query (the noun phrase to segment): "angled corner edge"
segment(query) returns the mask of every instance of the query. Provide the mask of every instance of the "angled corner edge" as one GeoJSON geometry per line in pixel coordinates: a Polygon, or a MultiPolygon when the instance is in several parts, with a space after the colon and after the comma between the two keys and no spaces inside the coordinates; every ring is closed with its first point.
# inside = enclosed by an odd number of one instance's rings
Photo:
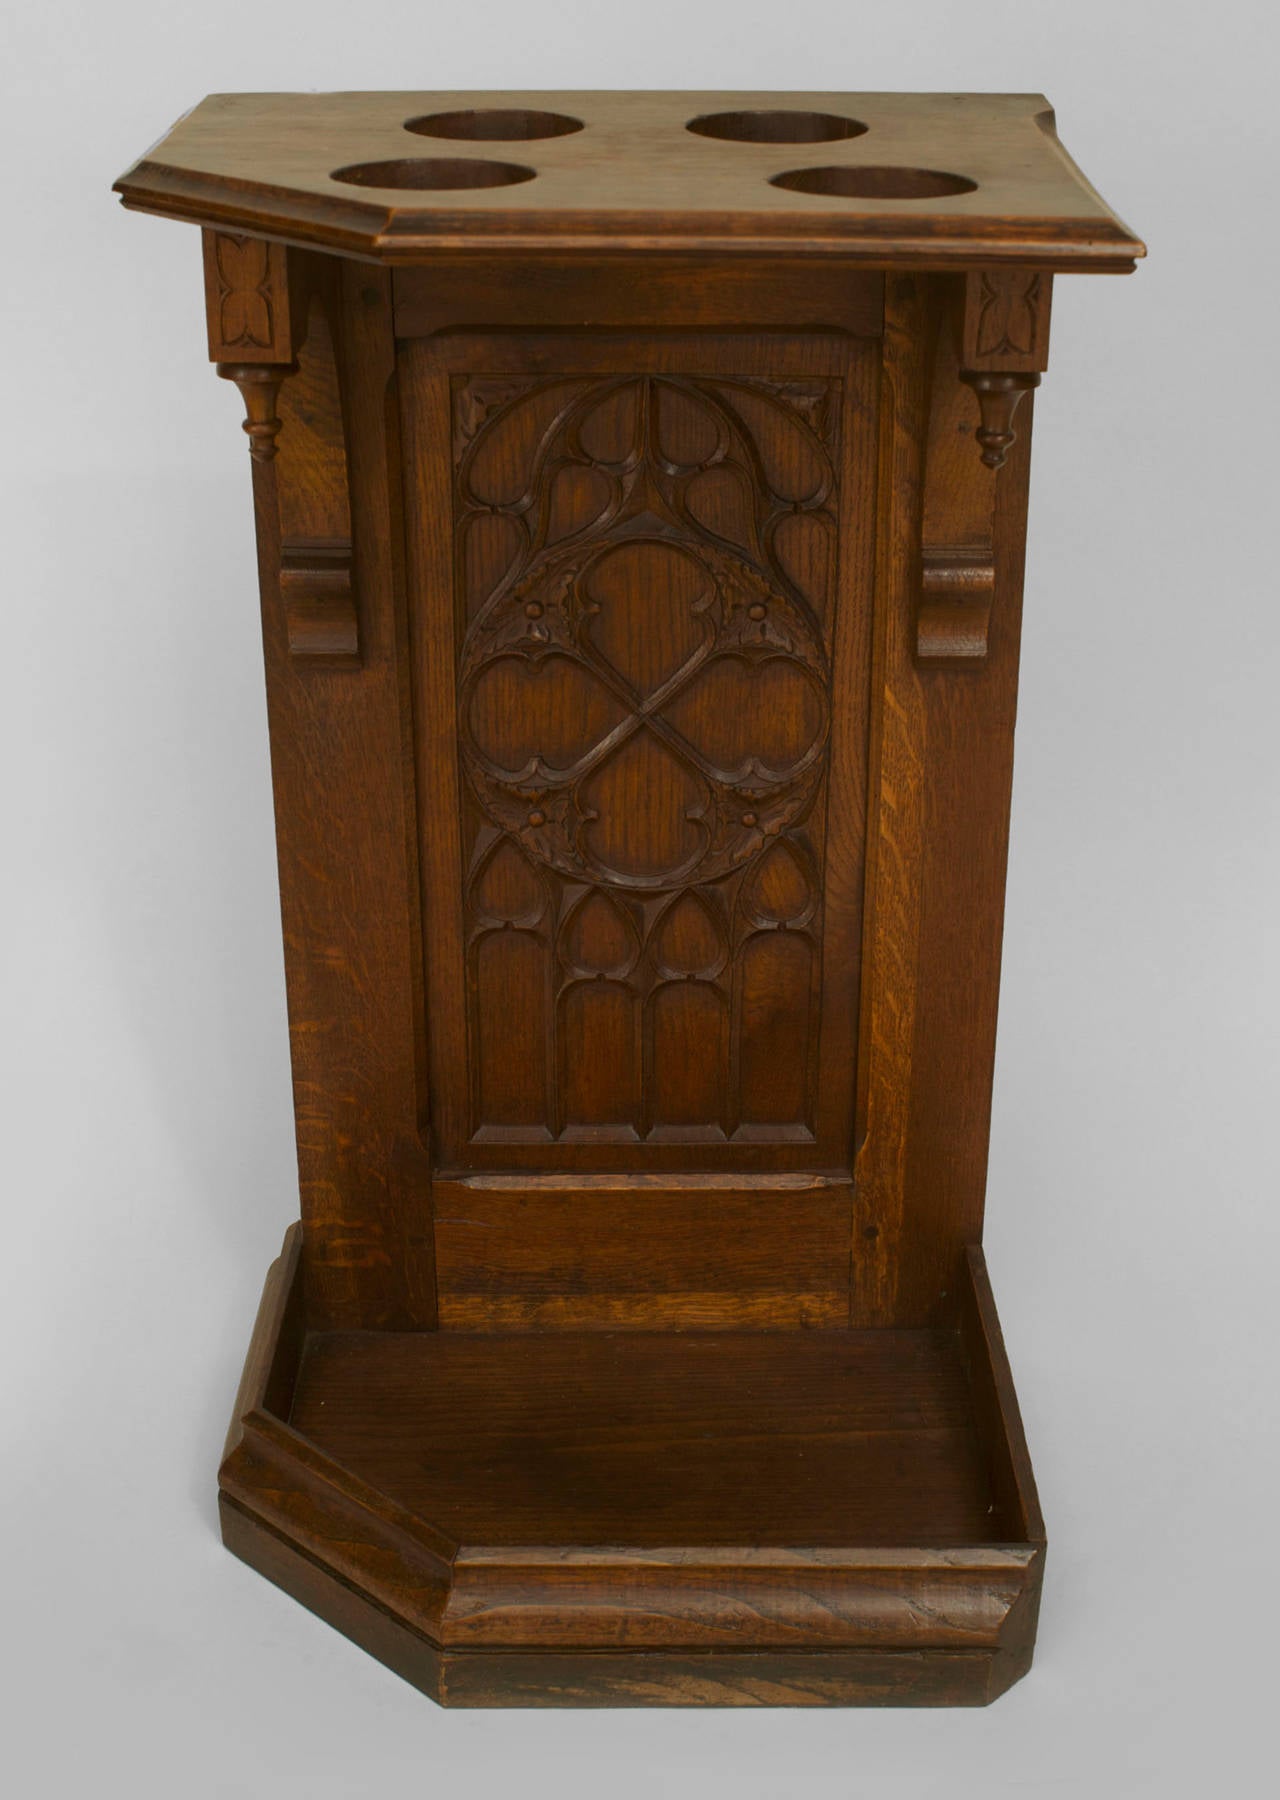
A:
{"type": "Polygon", "coordinates": [[[1147,246],[1114,211],[1089,179],[1064,145],[1058,131],[1055,108],[1046,101],[1032,115],[1034,124],[1049,141],[1052,149],[1067,166],[1072,175],[1089,194],[1105,217],[1096,235],[1097,242],[1106,244],[1110,252],[1124,254],[1130,259],[1127,266],[1118,268],[1113,272],[1132,273],[1136,261],[1147,257],[1147,246]]]}
{"type": "MultiPolygon", "coordinates": [[[[222,1467],[226,1466],[242,1442],[246,1416],[267,1405],[275,1372],[279,1369],[287,1340],[297,1332],[299,1343],[302,1318],[301,1267],[303,1228],[301,1220],[293,1222],[286,1231],[280,1255],[269,1265],[222,1453],[222,1467]]],[[[296,1373],[296,1364],[289,1374],[296,1373]]]]}
{"type": "Polygon", "coordinates": [[[990,1450],[997,1458],[996,1472],[1011,1503],[1019,1514],[1025,1541],[1036,1550],[1042,1563],[1048,1540],[1014,1382],[982,1246],[973,1243],[964,1250],[961,1296],[960,1327],[990,1450]]]}
{"type": "Polygon", "coordinates": [[[1023,1588],[1010,1605],[1000,1629],[998,1645],[990,1661],[985,1701],[988,1705],[1006,1692],[1031,1670],[1036,1645],[1046,1550],[1041,1542],[1027,1564],[1023,1588]]]}
{"type": "Polygon", "coordinates": [[[268,1272],[217,1478],[224,1544],[256,1567],[260,1552],[271,1562],[268,1577],[293,1592],[290,1581],[275,1573],[294,1555],[429,1642],[445,1606],[457,1545],[343,1468],[287,1423],[306,1338],[301,1252],[304,1231],[300,1221],[289,1228],[282,1251],[268,1272]]]}

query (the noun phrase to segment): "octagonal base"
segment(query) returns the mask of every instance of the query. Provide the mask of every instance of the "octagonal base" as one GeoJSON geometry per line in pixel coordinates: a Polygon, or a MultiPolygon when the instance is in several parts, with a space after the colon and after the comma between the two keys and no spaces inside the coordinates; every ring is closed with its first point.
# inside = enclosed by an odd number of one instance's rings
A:
{"type": "Polygon", "coordinates": [[[1044,1534],[980,1252],[970,1252],[955,1318],[932,1331],[413,1333],[307,1333],[298,1279],[298,1227],[269,1277],[220,1478],[224,1541],[232,1550],[436,1700],[455,1705],[981,1704],[995,1697],[1030,1666],[1041,1577],[1044,1534]]]}

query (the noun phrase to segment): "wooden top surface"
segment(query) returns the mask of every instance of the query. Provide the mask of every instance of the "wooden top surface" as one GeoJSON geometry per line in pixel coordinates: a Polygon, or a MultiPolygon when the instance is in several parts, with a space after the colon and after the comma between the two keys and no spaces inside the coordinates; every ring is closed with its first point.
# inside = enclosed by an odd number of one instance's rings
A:
{"type": "Polygon", "coordinates": [[[1060,269],[1125,271],[1145,250],[1090,186],[1058,142],[1049,105],[1042,95],[626,92],[581,93],[378,92],[213,95],[199,104],[114,185],[128,207],[403,265],[442,249],[580,252],[636,251],[830,255],[884,265],[942,266],[1019,262],[1060,269]],[[724,119],[696,131],[688,124],[710,116],[724,119]],[[436,120],[430,130],[405,128],[425,118],[436,120]]]}

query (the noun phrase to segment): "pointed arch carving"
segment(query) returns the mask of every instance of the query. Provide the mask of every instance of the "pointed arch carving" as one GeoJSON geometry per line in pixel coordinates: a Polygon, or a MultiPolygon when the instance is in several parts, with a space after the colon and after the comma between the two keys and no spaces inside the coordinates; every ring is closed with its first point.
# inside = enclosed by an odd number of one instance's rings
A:
{"type": "MultiPolygon", "coordinates": [[[[545,979],[544,1007],[551,1038],[543,1121],[551,1139],[610,1129],[644,1139],[730,1140],[744,1122],[740,1078],[782,1043],[800,1062],[785,1120],[749,1119],[803,1133],[812,1121],[814,1010],[807,972],[800,993],[778,988],[778,976],[820,963],[823,809],[829,750],[840,380],[831,376],[791,382],[635,372],[594,378],[454,376],[455,530],[468,555],[458,597],[461,632],[457,674],[460,764],[472,828],[466,926],[472,957],[495,929],[537,941],[545,979]],[[546,911],[498,922],[486,897],[512,858],[542,885],[546,911]],[[589,1067],[594,1056],[612,1068],[608,1118],[589,1067]],[[699,1069],[699,1089],[670,1080],[672,1058],[699,1069]],[[789,940],[774,951],[754,947],[779,935],[789,940]]],[[[493,1078],[477,1066],[472,1083],[480,1129],[513,1115],[485,1099],[493,1078]]],[[[536,1009],[522,955],[507,951],[531,1017],[536,1009]]],[[[473,960],[471,1055],[482,1058],[473,960]]],[[[528,1110],[529,1074],[512,1076],[528,1110]]]]}

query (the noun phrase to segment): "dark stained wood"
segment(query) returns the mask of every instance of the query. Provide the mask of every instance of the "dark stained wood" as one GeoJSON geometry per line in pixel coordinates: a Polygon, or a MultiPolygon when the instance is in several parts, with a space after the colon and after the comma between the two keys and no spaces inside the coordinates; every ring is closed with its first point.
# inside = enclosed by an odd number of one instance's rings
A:
{"type": "Polygon", "coordinates": [[[993,1497],[999,1513],[1013,1537],[1044,1547],[1045,1529],[1014,1386],[981,1246],[969,1245],[963,1259],[954,1310],[959,1322],[962,1352],[969,1377],[978,1431],[987,1459],[993,1497]]]}
{"type": "Polygon", "coordinates": [[[274,1531],[223,1494],[220,1505],[224,1542],[234,1553],[439,1704],[459,1707],[732,1706],[951,1706],[988,1704],[1025,1672],[1031,1658],[1023,1644],[936,1652],[853,1649],[774,1651],[507,1652],[443,1650],[298,1551],[287,1537],[274,1531]]]}
{"type": "Polygon", "coordinates": [[[985,1189],[1017,684],[1030,432],[1030,400],[1023,432],[997,485],[992,526],[993,587],[986,657],[960,670],[918,659],[920,536],[934,345],[951,297],[911,275],[887,282],[885,364],[892,409],[882,416],[882,476],[893,496],[882,540],[871,787],[881,798],[868,884],[871,979],[864,985],[866,1126],[857,1164],[859,1253],[855,1260],[855,1318],[861,1322],[923,1323],[948,1287],[964,1246],[980,1241],[985,1189]]]}
{"type": "Polygon", "coordinates": [[[749,1187],[729,1176],[673,1177],[622,1175],[584,1175],[572,1186],[559,1177],[476,1175],[434,1183],[439,1317],[442,1328],[481,1331],[495,1328],[647,1326],[651,1328],[844,1326],[848,1318],[852,1185],[847,1178],[800,1174],[757,1177],[749,1187]]]}
{"type": "Polygon", "coordinates": [[[992,268],[971,271],[966,275],[961,337],[960,363],[963,369],[1031,373],[1047,370],[1053,276],[1045,269],[992,268]]]}
{"type": "Polygon", "coordinates": [[[359,606],[354,581],[348,438],[334,338],[339,306],[338,265],[294,257],[292,300],[306,348],[281,392],[278,406],[281,422],[276,448],[283,461],[277,482],[281,542],[280,593],[290,651],[296,659],[323,658],[328,667],[360,667],[359,606]]]}
{"type": "Polygon", "coordinates": [[[218,1496],[222,1538],[227,1548],[414,1686],[443,1703],[441,1672],[445,1657],[425,1636],[363,1594],[359,1587],[332,1572],[326,1565],[298,1551],[294,1537],[270,1527],[224,1491],[218,1496]]]}
{"type": "Polygon", "coordinates": [[[436,1081],[432,1119],[441,1158],[458,1167],[560,1169],[831,1169],[849,1158],[862,884],[866,645],[870,622],[870,463],[862,449],[875,420],[874,356],[862,340],[814,335],[605,339],[450,335],[412,342],[400,356],[409,588],[423,703],[418,712],[424,907],[432,927],[428,1007],[436,1081]],[[446,432],[455,477],[439,452],[446,432]],[[453,637],[454,667],[438,650],[453,637]]]}
{"type": "Polygon", "coordinates": [[[995,586],[986,661],[959,677],[944,669],[920,669],[919,693],[928,759],[928,778],[922,785],[922,853],[917,876],[921,921],[911,1068],[911,1133],[904,1169],[904,1202],[911,1229],[898,1275],[894,1318],[903,1323],[926,1319],[938,1293],[951,1287],[957,1257],[981,1240],[987,1167],[1012,777],[1030,452],[1032,401],[1026,400],[1022,432],[997,485],[994,527],[995,586]]]}
{"type": "Polygon", "coordinates": [[[692,1543],[764,1546],[961,1545],[1004,1540],[1009,1534],[993,1515],[958,1343],[952,1332],[554,1332],[523,1335],[453,1333],[325,1335],[310,1340],[290,1413],[292,1427],[406,1509],[466,1543],[655,1546],[692,1543]]]}
{"type": "Polygon", "coordinates": [[[263,364],[289,365],[294,355],[287,273],[287,252],[284,246],[253,235],[234,235],[208,230],[202,232],[209,355],[211,361],[240,365],[263,364]]]}
{"type": "Polygon", "coordinates": [[[300,1270],[303,1228],[299,1222],[288,1228],[280,1256],[269,1267],[247,1356],[234,1403],[230,1428],[223,1448],[224,1462],[240,1446],[244,1433],[244,1419],[260,1407],[285,1415],[291,1405],[305,1338],[305,1316],[300,1270]]]}
{"type": "Polygon", "coordinates": [[[431,1696],[448,1704],[971,1704],[993,1699],[1031,1663],[1045,1532],[981,1251],[1035,384],[1046,369],[1054,270],[1127,269],[1143,251],[1066,158],[1040,95],[215,95],[117,184],[126,204],[203,226],[209,356],[243,394],[254,490],[302,1211],[267,1282],[219,1478],[227,1545],[431,1696]]]}
{"type": "Polygon", "coordinates": [[[580,252],[617,250],[853,257],[900,266],[1000,265],[1030,261],[1043,268],[1129,269],[1144,249],[1077,170],[1057,139],[1052,111],[1043,95],[609,92],[532,94],[425,93],[228,94],[211,96],[189,113],[116,185],[126,205],[217,227],[399,263],[421,262],[440,249],[580,252]],[[426,114],[463,110],[545,111],[582,122],[582,130],[531,139],[430,139],[408,127],[426,114]],[[686,129],[691,121],[715,113],[776,115],[783,110],[802,114],[795,137],[714,138],[686,129]],[[849,137],[816,141],[805,121],[821,114],[851,119],[867,129],[849,137]]]}
{"type": "Polygon", "coordinates": [[[299,1367],[291,1323],[301,1289],[285,1258],[269,1282],[220,1484],[227,1545],[425,1691],[450,1704],[855,1704],[983,1703],[1029,1666],[1042,1557],[1039,1541],[1017,1541],[1018,1526],[1039,1519],[980,1259],[966,1290],[963,1333],[949,1326],[915,1332],[538,1334],[348,1333],[312,1335],[299,1367]],[[1014,1471],[1008,1515],[996,1491],[1004,1467],[1014,1471]],[[1015,1437],[996,1441],[1006,1419],[1015,1437]]]}
{"type": "Polygon", "coordinates": [[[452,1706],[788,1706],[954,1706],[987,1704],[1024,1671],[1003,1651],[955,1651],[929,1658],[916,1652],[848,1651],[763,1654],[702,1652],[686,1656],[667,1653],[537,1656],[456,1654],[448,1657],[441,1699],[452,1706]]]}
{"type": "Polygon", "coordinates": [[[1047,369],[1052,277],[1047,269],[992,269],[972,270],[966,277],[960,348],[961,379],[975,391],[981,419],[976,435],[984,466],[1000,469],[1015,439],[1014,418],[1023,397],[1039,384],[1041,370],[1047,369]]]}
{"type": "Polygon", "coordinates": [[[874,1326],[895,1323],[906,1208],[905,1171],[909,1137],[920,924],[919,862],[923,852],[923,790],[927,758],[919,678],[913,656],[920,561],[922,441],[927,415],[929,353],[938,310],[918,276],[887,278],[878,453],[878,523],[868,792],[872,798],[867,833],[866,905],[855,1140],[856,1217],[851,1321],[874,1326]]]}
{"type": "Polygon", "coordinates": [[[328,289],[350,447],[355,587],[361,598],[359,676],[317,657],[305,668],[296,662],[281,572],[279,461],[254,463],[265,653],[310,1318],[317,1324],[430,1325],[435,1315],[433,1252],[427,1223],[400,1204],[395,1147],[416,1140],[425,1073],[421,1032],[419,927],[413,869],[414,823],[405,765],[408,701],[402,589],[399,585],[395,447],[387,447],[383,389],[392,376],[389,279],[379,272],[341,269],[335,286],[326,271],[299,270],[299,278],[328,289]]]}
{"type": "Polygon", "coordinates": [[[921,532],[921,585],[915,651],[920,660],[968,663],[987,657],[995,578],[994,527],[995,475],[985,458],[974,454],[976,399],[960,375],[960,349],[954,316],[959,298],[948,283],[943,289],[930,381],[921,532]]]}
{"type": "Polygon", "coordinates": [[[1023,397],[1039,384],[1040,375],[1031,373],[965,370],[961,377],[974,391],[977,397],[981,422],[975,434],[984,465],[994,470],[1002,467],[1015,440],[1014,419],[1023,397]]]}
{"type": "Polygon", "coordinates": [[[396,331],[401,338],[427,336],[467,317],[483,318],[490,327],[610,329],[647,330],[659,319],[666,330],[729,329],[793,329],[799,320],[815,331],[841,330],[856,336],[878,336],[883,322],[883,283],[855,262],[825,261],[806,270],[802,293],[797,294],[795,267],[790,261],[727,261],[709,264],[702,258],[599,256],[572,260],[532,254],[522,258],[520,283],[511,283],[509,267],[501,259],[433,257],[429,267],[397,268],[393,281],[396,331]]]}
{"type": "Polygon", "coordinates": [[[289,648],[294,658],[323,657],[332,665],[359,667],[359,624],[352,578],[352,547],[349,538],[331,540],[311,539],[304,542],[282,542],[279,583],[289,648]]]}
{"type": "Polygon", "coordinates": [[[293,370],[293,365],[221,362],[216,365],[219,376],[234,382],[243,397],[246,415],[242,428],[249,437],[250,455],[258,462],[271,462],[276,454],[276,440],[283,424],[276,410],[280,389],[293,370]]]}

